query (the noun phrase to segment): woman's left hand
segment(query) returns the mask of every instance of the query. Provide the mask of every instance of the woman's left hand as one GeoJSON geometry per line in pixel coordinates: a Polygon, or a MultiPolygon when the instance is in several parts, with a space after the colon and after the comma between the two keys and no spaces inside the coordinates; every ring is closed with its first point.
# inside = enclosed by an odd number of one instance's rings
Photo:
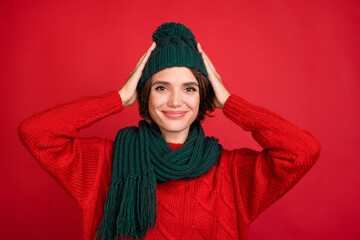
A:
{"type": "Polygon", "coordinates": [[[217,108],[223,108],[226,101],[231,94],[228,92],[221,80],[221,76],[217,73],[215,68],[208,57],[202,49],[199,42],[198,44],[197,42],[197,47],[199,52],[202,56],[206,69],[208,73],[209,80],[213,88],[215,93],[215,97],[213,101],[213,105],[217,108]]]}

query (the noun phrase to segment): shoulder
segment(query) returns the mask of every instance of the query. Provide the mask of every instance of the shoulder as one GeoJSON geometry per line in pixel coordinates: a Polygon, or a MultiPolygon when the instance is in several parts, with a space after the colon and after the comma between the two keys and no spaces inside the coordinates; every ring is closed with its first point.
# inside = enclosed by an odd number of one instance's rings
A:
{"type": "Polygon", "coordinates": [[[254,155],[257,155],[259,152],[255,150],[249,148],[245,148],[245,147],[243,148],[233,149],[231,150],[227,149],[223,149],[223,150],[220,157],[227,158],[242,157],[240,156],[246,157],[254,155]]]}
{"type": "Polygon", "coordinates": [[[223,149],[220,156],[219,163],[221,165],[227,168],[232,168],[235,164],[235,166],[239,164],[243,161],[249,159],[254,159],[259,153],[259,152],[249,148],[238,148],[240,149],[235,149],[231,150],[227,149],[223,149]]]}

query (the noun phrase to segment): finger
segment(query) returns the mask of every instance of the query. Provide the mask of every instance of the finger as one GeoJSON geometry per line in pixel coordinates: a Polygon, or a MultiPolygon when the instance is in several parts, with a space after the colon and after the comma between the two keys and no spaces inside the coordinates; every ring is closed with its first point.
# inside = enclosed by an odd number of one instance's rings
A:
{"type": "Polygon", "coordinates": [[[203,52],[204,56],[210,67],[214,74],[218,79],[222,84],[222,81],[220,75],[219,75],[211,61],[204,51],[203,52]]]}
{"type": "Polygon", "coordinates": [[[210,60],[207,56],[205,52],[203,50],[200,44],[201,43],[198,43],[198,47],[199,51],[203,57],[204,58],[204,62],[207,62],[207,60],[209,64],[208,64],[210,68],[211,68],[213,72],[217,74],[215,67],[213,65],[210,60]]]}
{"type": "Polygon", "coordinates": [[[144,67],[148,59],[151,54],[151,50],[149,49],[145,54],[141,61],[139,63],[139,67],[137,68],[140,68],[142,70],[144,67]]]}
{"type": "Polygon", "coordinates": [[[208,68],[212,70],[210,67],[210,66],[207,61],[205,54],[202,48],[201,47],[200,43],[197,44],[197,45],[199,53],[200,53],[203,59],[204,63],[207,67],[208,68]]]}
{"type": "Polygon", "coordinates": [[[200,54],[202,53],[202,49],[200,43],[197,43],[197,48],[200,54]]]}
{"type": "Polygon", "coordinates": [[[153,41],[152,44],[149,49],[145,53],[142,58],[142,61],[139,62],[143,63],[141,62],[146,62],[149,57],[150,56],[152,51],[155,49],[156,45],[155,41],[154,43],[153,41]]]}
{"type": "Polygon", "coordinates": [[[216,76],[218,79],[218,75],[214,69],[211,65],[209,60],[206,56],[205,52],[203,51],[202,50],[202,54],[204,62],[204,63],[206,66],[208,72],[210,72],[209,76],[210,74],[211,76],[211,74],[216,76]]]}
{"type": "Polygon", "coordinates": [[[141,57],[132,71],[132,72],[136,71],[136,70],[146,55],[147,53],[146,51],[141,57]]]}
{"type": "Polygon", "coordinates": [[[207,56],[205,52],[201,49],[205,65],[207,66],[207,69],[211,69],[212,74],[215,75],[215,76],[219,82],[223,85],[224,85],[219,74],[217,72],[215,68],[208,57],[207,56]]]}
{"type": "Polygon", "coordinates": [[[148,53],[155,49],[156,45],[155,41],[154,43],[153,41],[152,44],[148,50],[144,53],[138,62],[135,68],[140,64],[147,55],[148,53]]]}
{"type": "Polygon", "coordinates": [[[204,52],[202,52],[203,60],[204,58],[204,63],[208,72],[209,78],[210,81],[211,79],[211,77],[209,76],[214,75],[214,72],[209,63],[205,57],[204,52]]]}
{"type": "Polygon", "coordinates": [[[136,65],[134,69],[134,72],[141,64],[146,65],[142,63],[145,62],[145,64],[147,60],[150,55],[149,53],[152,52],[153,48],[154,50],[156,46],[156,44],[157,43],[153,42],[149,49],[144,53],[136,65]]]}
{"type": "Polygon", "coordinates": [[[141,59],[136,67],[135,71],[140,72],[142,72],[150,56],[153,49],[154,49],[155,44],[153,41],[153,44],[151,46],[141,59]]]}
{"type": "Polygon", "coordinates": [[[152,45],[150,47],[151,51],[155,49],[156,45],[156,42],[152,42],[152,45]]]}
{"type": "Polygon", "coordinates": [[[205,58],[209,63],[209,64],[211,67],[211,68],[215,74],[216,73],[218,75],[216,70],[214,66],[211,61],[207,55],[203,50],[201,47],[200,43],[198,43],[198,46],[200,50],[200,53],[203,53],[205,58]]]}
{"type": "Polygon", "coordinates": [[[206,60],[214,73],[215,74],[217,74],[218,75],[216,70],[214,66],[205,52],[203,50],[203,53],[205,57],[206,60]]]}

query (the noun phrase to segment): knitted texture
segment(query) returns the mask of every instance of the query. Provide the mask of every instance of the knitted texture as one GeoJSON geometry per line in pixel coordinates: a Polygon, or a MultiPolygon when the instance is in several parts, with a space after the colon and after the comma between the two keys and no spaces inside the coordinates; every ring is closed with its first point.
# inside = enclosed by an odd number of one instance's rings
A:
{"type": "Polygon", "coordinates": [[[141,120],[138,127],[127,127],[119,130],[116,136],[114,145],[112,167],[112,176],[111,183],[106,200],[104,218],[95,237],[105,239],[113,239],[119,236],[123,238],[130,237],[134,239],[144,238],[150,227],[155,227],[157,215],[156,184],[160,182],[177,179],[192,179],[198,177],[207,172],[216,164],[222,150],[222,147],[214,137],[205,137],[201,124],[197,121],[193,122],[190,127],[188,136],[183,147],[176,151],[172,151],[162,135],[160,129],[157,125],[152,126],[145,121],[141,120]]]}
{"type": "MultiPolygon", "coordinates": [[[[233,93],[226,102],[223,111],[226,117],[245,131],[251,131],[252,136],[263,149],[259,152],[248,148],[240,148],[232,150],[223,150],[217,163],[206,173],[197,178],[188,180],[183,179],[167,181],[157,184],[158,215],[156,228],[151,229],[145,238],[146,240],[191,239],[247,240],[250,223],[262,212],[288,191],[300,180],[319,158],[320,146],[317,140],[308,132],[300,129],[281,117],[266,109],[252,104],[233,93]]],[[[82,138],[78,136],[79,131],[110,115],[121,112],[123,108],[121,99],[117,90],[99,96],[87,96],[56,106],[25,119],[19,126],[19,136],[22,142],[42,168],[48,172],[65,189],[81,208],[83,215],[83,240],[95,239],[95,233],[103,217],[105,202],[111,179],[111,163],[114,141],[97,137],[82,138]]],[[[179,149],[181,145],[168,143],[172,150],[179,149]]],[[[235,135],[232,141],[236,141],[235,135]]]]}
{"type": "MultiPolygon", "coordinates": [[[[146,63],[137,86],[137,92],[140,93],[142,84],[154,74],[166,68],[177,66],[185,66],[191,68],[196,68],[200,70],[207,80],[208,80],[208,74],[201,55],[197,49],[195,37],[191,30],[182,24],[173,22],[165,22],[156,29],[152,36],[152,40],[156,42],[156,46],[146,63]]],[[[209,87],[212,88],[210,82],[208,81],[209,87]]]]}

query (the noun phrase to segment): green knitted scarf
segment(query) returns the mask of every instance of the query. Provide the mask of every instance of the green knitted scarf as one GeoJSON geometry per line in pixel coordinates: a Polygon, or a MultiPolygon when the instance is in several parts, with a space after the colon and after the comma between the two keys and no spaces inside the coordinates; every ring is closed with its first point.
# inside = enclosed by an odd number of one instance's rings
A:
{"type": "Polygon", "coordinates": [[[105,239],[107,240],[119,238],[124,239],[128,238],[137,239],[144,238],[148,232],[150,227],[156,227],[157,209],[156,184],[163,181],[178,179],[192,179],[200,176],[206,173],[216,164],[223,149],[216,138],[212,137],[204,137],[204,133],[202,127],[198,121],[194,121],[190,127],[188,136],[182,147],[176,150],[172,151],[168,144],[162,136],[158,126],[152,126],[143,120],[141,120],[138,127],[127,127],[118,131],[114,143],[112,166],[112,177],[104,209],[104,217],[96,233],[96,239],[105,239]]]}

